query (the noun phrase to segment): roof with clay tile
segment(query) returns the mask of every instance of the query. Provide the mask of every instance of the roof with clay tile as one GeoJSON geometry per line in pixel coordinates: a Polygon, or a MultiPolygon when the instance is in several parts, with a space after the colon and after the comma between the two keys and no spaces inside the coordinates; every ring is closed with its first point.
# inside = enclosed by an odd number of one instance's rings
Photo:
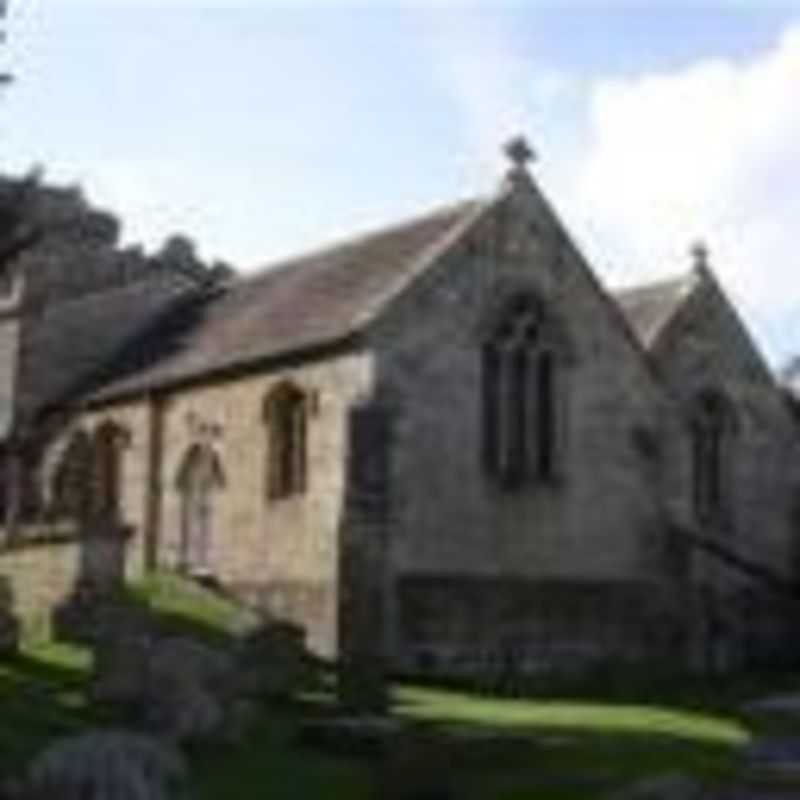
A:
{"type": "Polygon", "coordinates": [[[434,261],[443,248],[466,228],[487,203],[479,200],[470,200],[265,268],[254,275],[235,280],[208,296],[199,298],[149,332],[148,338],[159,353],[145,364],[135,359],[117,365],[115,377],[94,395],[94,399],[104,400],[151,390],[340,341],[362,329],[369,319],[418,272],[434,261]]]}

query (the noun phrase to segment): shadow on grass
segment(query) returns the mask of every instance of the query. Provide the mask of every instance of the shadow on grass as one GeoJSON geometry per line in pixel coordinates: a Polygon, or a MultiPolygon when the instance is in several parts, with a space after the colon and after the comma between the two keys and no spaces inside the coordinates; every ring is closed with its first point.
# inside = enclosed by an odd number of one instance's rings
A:
{"type": "MultiPolygon", "coordinates": [[[[346,730],[329,751],[359,761],[381,788],[370,796],[388,800],[418,796],[399,792],[414,774],[430,776],[427,787],[436,786],[443,769],[454,792],[435,796],[495,800],[541,797],[549,800],[598,797],[644,777],[673,772],[690,774],[712,785],[725,783],[738,775],[743,747],[749,742],[750,732],[733,718],[666,707],[571,700],[545,701],[486,698],[466,693],[403,685],[395,688],[393,713],[407,724],[401,733],[377,748],[367,735],[354,737],[348,746],[346,730]]],[[[322,697],[318,714],[327,714],[329,706],[322,697]]],[[[277,798],[291,797],[279,792],[277,798]]]]}
{"type": "Polygon", "coordinates": [[[87,693],[93,661],[93,648],[98,642],[96,624],[109,625],[121,620],[132,629],[160,636],[171,635],[187,636],[220,647],[228,647],[233,642],[235,609],[210,593],[197,591],[187,584],[165,579],[145,585],[121,589],[99,601],[90,595],[83,596],[78,592],[54,615],[53,626],[57,641],[23,646],[18,653],[0,658],[0,777],[18,771],[52,739],[79,732],[91,727],[125,724],[119,711],[87,702],[87,693]]]}
{"type": "Polygon", "coordinates": [[[105,637],[150,635],[160,638],[171,636],[187,637],[221,648],[228,648],[242,628],[247,616],[243,610],[221,594],[178,576],[159,574],[137,584],[121,586],[98,596],[91,588],[78,585],[71,596],[55,611],[53,629],[58,640],[93,647],[105,637]]]}
{"type": "MultiPolygon", "coordinates": [[[[372,800],[372,766],[365,759],[355,756],[334,755],[310,750],[297,745],[299,720],[316,712],[312,704],[307,703],[300,707],[269,708],[262,715],[248,737],[235,748],[212,748],[198,752],[193,767],[195,792],[199,800],[254,800],[265,796],[273,800],[372,800]]],[[[327,715],[327,708],[318,711],[327,715]]]]}
{"type": "Polygon", "coordinates": [[[447,690],[402,686],[395,691],[395,711],[399,717],[426,723],[453,739],[466,741],[464,763],[491,763],[491,758],[481,758],[481,748],[507,756],[495,760],[523,780],[526,772],[531,780],[595,780],[613,787],[641,777],[668,772],[684,772],[715,784],[737,775],[742,751],[752,738],[752,732],[737,716],[702,710],[686,710],[679,705],[633,704],[606,700],[556,699],[498,699],[447,690]]]}
{"type": "MultiPolygon", "coordinates": [[[[593,790],[613,788],[642,776],[675,771],[689,773],[710,781],[722,780],[734,773],[741,750],[751,732],[738,710],[744,700],[778,690],[776,676],[747,676],[728,681],[647,679],[619,672],[611,677],[598,675],[579,683],[529,687],[533,696],[502,699],[480,693],[402,685],[395,691],[394,712],[417,732],[433,733],[439,742],[442,768],[453,772],[460,788],[458,798],[497,800],[544,797],[548,800],[597,796],[593,790]]],[[[205,749],[192,758],[196,794],[201,799],[251,800],[268,794],[272,800],[293,800],[298,797],[351,800],[386,799],[373,788],[386,765],[355,754],[337,755],[297,747],[297,731],[304,717],[337,713],[331,686],[291,706],[263,709],[252,733],[237,746],[205,749]]],[[[0,665],[0,774],[19,767],[49,739],[95,725],[116,722],[106,710],[87,706],[84,693],[90,665],[86,652],[55,648],[43,655],[25,653],[0,665]]],[[[224,648],[231,645],[243,621],[240,609],[223,596],[174,578],[162,576],[122,592],[118,599],[124,610],[150,630],[195,638],[224,648]]],[[[789,688],[793,676],[786,676],[784,685],[789,688]]]]}
{"type": "Polygon", "coordinates": [[[800,693],[800,673],[786,670],[754,671],[724,675],[684,675],[656,668],[644,670],[615,664],[580,677],[563,678],[542,676],[506,683],[483,684],[473,681],[403,680],[403,684],[411,683],[431,691],[455,692],[477,700],[496,701],[511,699],[521,702],[552,703],[567,702],[592,706],[632,706],[677,714],[684,713],[721,718],[754,734],[788,731],[800,734],[800,720],[777,720],[746,709],[747,704],[770,695],[800,693]]]}
{"type": "Polygon", "coordinates": [[[84,690],[88,673],[88,654],[79,650],[69,659],[65,651],[57,654],[58,648],[50,646],[23,652],[0,660],[0,776],[20,770],[41,747],[53,738],[78,732],[90,726],[113,723],[114,719],[107,710],[91,707],[86,703],[84,690]]]}
{"type": "MultiPolygon", "coordinates": [[[[396,714],[412,721],[415,736],[421,729],[438,737],[433,757],[454,778],[459,798],[491,800],[543,797],[553,800],[593,796],[642,776],[671,771],[687,772],[711,781],[723,780],[734,772],[740,744],[728,740],[658,733],[660,723],[647,716],[651,710],[684,717],[670,709],[578,702],[543,703],[499,700],[415,687],[400,687],[396,694],[396,714]]],[[[237,747],[203,749],[192,759],[197,797],[204,799],[250,800],[268,792],[272,800],[316,799],[373,800],[390,796],[381,793],[398,769],[380,760],[315,752],[296,746],[296,735],[300,719],[309,715],[329,715],[332,709],[326,694],[285,708],[272,708],[262,714],[253,733],[237,747]]],[[[42,654],[26,653],[0,663],[0,774],[20,768],[47,740],[99,724],[115,723],[108,712],[87,706],[83,698],[89,663],[85,652],[52,647],[42,654]]],[[[162,621],[171,629],[188,631],[186,615],[171,610],[162,621]]],[[[217,626],[190,621],[193,632],[219,634],[217,626]]],[[[689,714],[689,728],[696,722],[689,714]]]]}

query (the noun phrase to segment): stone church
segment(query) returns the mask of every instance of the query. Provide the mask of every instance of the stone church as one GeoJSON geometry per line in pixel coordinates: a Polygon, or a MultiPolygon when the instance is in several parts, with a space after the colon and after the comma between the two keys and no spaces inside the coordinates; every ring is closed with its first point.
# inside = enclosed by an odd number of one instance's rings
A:
{"type": "MultiPolygon", "coordinates": [[[[311,649],[327,658],[379,657],[394,670],[448,674],[576,669],[607,663],[667,661],[677,669],[735,668],[782,647],[797,574],[800,533],[800,424],[787,389],[773,375],[698,244],[682,275],[614,293],[602,284],[537,186],[524,140],[508,146],[509,169],[495,193],[449,206],[242,276],[201,268],[187,246],[153,257],[119,249],[114,218],[86,208],[65,220],[5,276],[0,312],[0,409],[4,537],[13,542],[68,521],[80,537],[122,537],[128,577],[159,567],[180,570],[304,627],[311,649]]],[[[58,208],[75,206],[52,190],[46,197],[58,208]]]]}

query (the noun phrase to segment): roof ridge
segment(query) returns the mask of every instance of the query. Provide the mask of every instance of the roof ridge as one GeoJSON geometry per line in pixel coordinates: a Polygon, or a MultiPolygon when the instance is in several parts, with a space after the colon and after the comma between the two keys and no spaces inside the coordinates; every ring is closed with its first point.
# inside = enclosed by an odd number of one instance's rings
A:
{"type": "Polygon", "coordinates": [[[250,273],[241,274],[227,285],[232,288],[253,283],[275,274],[279,270],[290,269],[295,265],[351,248],[358,248],[377,238],[397,233],[425,222],[460,212],[466,213],[471,207],[476,207],[487,198],[477,195],[459,201],[433,207],[426,212],[416,213],[401,220],[370,228],[351,234],[332,239],[326,243],[302,252],[263,264],[250,273]]]}
{"type": "Polygon", "coordinates": [[[636,292],[650,291],[664,288],[674,285],[685,284],[687,288],[693,289],[697,282],[697,275],[694,269],[690,269],[679,273],[674,273],[667,275],[645,282],[623,286],[612,286],[609,290],[613,296],[630,295],[636,292]]]}
{"type": "Polygon", "coordinates": [[[375,229],[262,268],[257,274],[246,275],[221,287],[220,296],[208,305],[203,324],[192,327],[193,332],[173,348],[163,341],[159,347],[166,355],[157,363],[137,375],[111,378],[98,394],[106,398],[139,391],[144,386],[165,385],[258,361],[341,341],[368,325],[377,307],[386,304],[438,254],[488,206],[481,198],[472,197],[375,229]]]}
{"type": "Polygon", "coordinates": [[[464,212],[456,224],[455,220],[447,232],[432,242],[414,258],[413,267],[408,274],[402,275],[388,288],[383,297],[376,298],[372,305],[364,309],[354,321],[354,328],[358,329],[367,325],[380,314],[383,309],[421,274],[433,263],[443,256],[455,242],[459,241],[484,213],[496,203],[498,195],[477,199],[470,203],[463,203],[464,212]]]}

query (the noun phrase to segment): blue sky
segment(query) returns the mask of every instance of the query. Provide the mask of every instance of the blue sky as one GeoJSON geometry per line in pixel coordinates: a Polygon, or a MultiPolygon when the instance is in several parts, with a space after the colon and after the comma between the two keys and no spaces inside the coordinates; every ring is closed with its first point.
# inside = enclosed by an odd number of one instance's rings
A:
{"type": "Polygon", "coordinates": [[[610,283],[632,283],[687,268],[689,242],[702,235],[711,246],[713,264],[775,363],[800,347],[800,260],[794,240],[800,202],[800,5],[734,2],[708,4],[608,3],[372,3],[154,0],[11,0],[7,55],[19,77],[2,104],[0,167],[18,171],[38,161],[58,183],[80,182],[93,200],[116,210],[125,221],[126,238],[155,246],[172,230],[192,235],[206,256],[223,257],[243,269],[462,196],[491,191],[503,170],[499,144],[521,129],[540,151],[537,176],[599,274],[610,283]]]}

